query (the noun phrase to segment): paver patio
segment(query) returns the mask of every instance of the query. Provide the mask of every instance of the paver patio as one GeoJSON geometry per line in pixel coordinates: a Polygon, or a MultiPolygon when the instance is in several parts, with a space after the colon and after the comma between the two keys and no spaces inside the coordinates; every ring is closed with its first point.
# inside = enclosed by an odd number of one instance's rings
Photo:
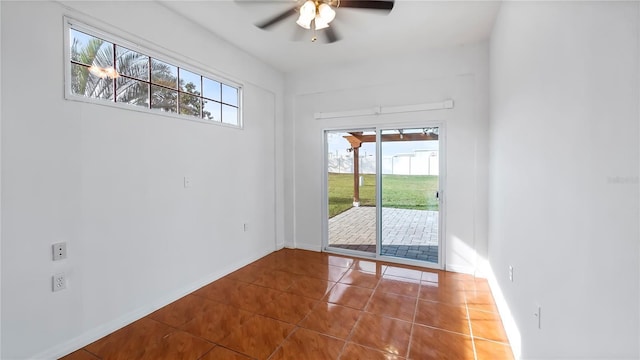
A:
{"type": "MultiPolygon", "coordinates": [[[[382,208],[382,242],[381,255],[428,261],[438,263],[438,211],[386,208],[382,208]]],[[[376,236],[376,207],[354,207],[329,219],[329,246],[334,247],[371,252],[375,252],[376,236]]]]}

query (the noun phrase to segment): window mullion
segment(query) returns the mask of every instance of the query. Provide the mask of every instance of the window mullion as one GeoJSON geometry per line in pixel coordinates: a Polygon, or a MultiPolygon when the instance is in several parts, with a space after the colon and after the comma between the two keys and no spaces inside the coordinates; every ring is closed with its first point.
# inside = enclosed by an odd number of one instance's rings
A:
{"type": "MultiPolygon", "coordinates": [[[[112,55],[113,65],[114,71],[117,71],[116,60],[116,45],[114,42],[112,45],[113,52],[112,50],[112,55]]],[[[115,76],[112,80],[113,84],[113,92],[114,102],[117,102],[117,95],[116,90],[117,92],[117,87],[116,82],[117,84],[116,78],[115,76]]]]}
{"type": "Polygon", "coordinates": [[[94,100],[116,103],[118,107],[132,105],[148,111],[160,111],[184,118],[188,117],[240,126],[240,116],[234,121],[232,117],[222,119],[224,106],[229,106],[224,110],[239,114],[239,105],[229,104],[222,99],[223,90],[227,101],[235,103],[231,96],[233,92],[239,97],[241,89],[235,85],[230,85],[198,72],[188,71],[177,65],[154,58],[124,40],[118,40],[95,29],[91,30],[87,25],[78,25],[69,21],[64,29],[70,33],[72,48],[66,51],[65,59],[71,68],[69,83],[70,91],[65,93],[68,99],[80,100],[84,97],[94,100]],[[93,64],[80,63],[81,58],[75,56],[87,53],[91,41],[102,41],[101,56],[94,60],[93,64]],[[147,80],[140,71],[142,66],[147,66],[147,80]],[[109,50],[113,51],[107,58],[103,57],[109,50]],[[111,89],[113,98],[108,97],[108,89],[111,89]],[[109,68],[108,60],[112,61],[113,68],[109,68]],[[181,81],[185,83],[185,89],[181,88],[181,81]],[[88,69],[95,66],[89,75],[88,69]],[[125,48],[121,43],[128,44],[125,48]],[[205,113],[210,114],[204,119],[205,113]],[[208,110],[204,109],[206,102],[208,110]],[[143,104],[146,97],[147,104],[143,104]]]}

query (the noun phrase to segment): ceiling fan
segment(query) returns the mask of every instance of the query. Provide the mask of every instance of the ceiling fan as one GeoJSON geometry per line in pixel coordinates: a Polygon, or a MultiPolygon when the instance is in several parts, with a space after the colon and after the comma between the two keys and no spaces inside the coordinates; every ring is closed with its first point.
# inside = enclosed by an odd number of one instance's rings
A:
{"type": "MultiPolygon", "coordinates": [[[[279,23],[292,17],[297,16],[296,24],[300,27],[307,30],[311,30],[313,34],[311,41],[315,42],[317,38],[316,32],[322,29],[328,43],[337,42],[340,38],[334,26],[329,24],[336,18],[336,10],[343,8],[363,9],[389,13],[393,8],[395,0],[295,0],[294,5],[288,9],[271,17],[259,22],[255,24],[258,28],[266,30],[279,23]]],[[[273,0],[265,2],[278,2],[277,0],[273,0]]]]}

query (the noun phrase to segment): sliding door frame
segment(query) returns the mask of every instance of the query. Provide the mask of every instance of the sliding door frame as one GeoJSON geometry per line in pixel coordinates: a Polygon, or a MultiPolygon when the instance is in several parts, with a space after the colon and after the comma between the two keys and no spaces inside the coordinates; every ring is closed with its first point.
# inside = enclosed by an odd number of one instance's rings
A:
{"type": "Polygon", "coordinates": [[[425,121],[421,122],[404,123],[389,125],[334,127],[322,129],[322,137],[324,151],[321,171],[323,188],[322,206],[322,251],[327,252],[373,259],[389,262],[443,270],[447,266],[445,257],[446,251],[446,167],[446,127],[444,121],[425,121]],[[381,215],[382,209],[382,160],[381,131],[408,128],[426,128],[436,126],[439,130],[438,138],[439,158],[439,172],[438,191],[439,195],[438,208],[438,263],[381,255],[382,229],[382,219],[381,215]],[[350,131],[375,131],[376,135],[376,247],[376,253],[329,247],[328,220],[328,147],[327,134],[331,132],[348,132],[350,131]]]}
{"type": "MultiPolygon", "coordinates": [[[[322,240],[322,251],[359,257],[368,258],[376,258],[378,250],[376,245],[376,252],[372,253],[362,251],[332,247],[329,246],[329,229],[328,207],[329,203],[328,184],[328,173],[327,169],[329,164],[327,135],[331,132],[369,131],[377,131],[376,126],[365,126],[359,127],[352,126],[346,127],[327,128],[322,130],[323,143],[324,153],[323,151],[322,172],[323,195],[322,200],[322,240]]],[[[376,214],[376,242],[378,241],[377,228],[378,219],[376,214]]],[[[376,160],[376,175],[378,171],[377,167],[378,165],[376,160]]],[[[378,150],[376,141],[376,154],[378,150]]],[[[376,188],[376,197],[377,195],[377,186],[376,188]]]]}
{"type": "Polygon", "coordinates": [[[444,122],[438,121],[427,121],[418,124],[414,123],[410,124],[398,124],[376,127],[376,226],[376,259],[388,262],[431,268],[442,270],[445,269],[445,225],[445,201],[446,165],[445,136],[446,132],[444,122]],[[430,127],[437,127],[439,132],[438,135],[438,153],[439,158],[438,193],[438,262],[434,263],[421,260],[415,260],[399,257],[381,255],[382,243],[382,171],[377,171],[382,169],[382,131],[389,130],[419,128],[427,128],[430,127]]]}

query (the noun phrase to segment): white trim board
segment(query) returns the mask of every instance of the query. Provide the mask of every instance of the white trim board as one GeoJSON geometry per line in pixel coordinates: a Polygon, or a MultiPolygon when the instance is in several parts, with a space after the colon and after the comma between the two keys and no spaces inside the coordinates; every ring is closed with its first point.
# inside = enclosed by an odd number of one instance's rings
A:
{"type": "Polygon", "coordinates": [[[395,106],[389,106],[385,107],[379,106],[371,108],[355,110],[332,112],[320,112],[314,113],[314,118],[317,120],[322,119],[341,118],[348,117],[365,116],[387,114],[437,110],[450,109],[454,109],[454,100],[450,99],[440,102],[395,106]]]}

